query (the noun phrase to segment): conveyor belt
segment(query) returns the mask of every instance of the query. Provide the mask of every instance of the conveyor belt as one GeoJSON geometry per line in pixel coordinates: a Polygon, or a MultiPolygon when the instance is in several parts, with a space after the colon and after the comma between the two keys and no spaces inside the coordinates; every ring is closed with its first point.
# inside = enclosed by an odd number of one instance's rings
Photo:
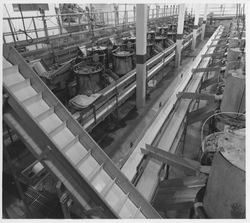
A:
{"type": "Polygon", "coordinates": [[[160,218],[159,214],[152,207],[113,163],[103,151],[70,114],[59,101],[42,81],[33,71],[13,47],[6,46],[4,49],[4,55],[12,64],[4,61],[3,80],[4,90],[8,93],[9,97],[8,101],[11,106],[24,123],[25,130],[37,144],[42,151],[37,158],[45,163],[49,160],[54,166],[51,170],[65,185],[79,203],[85,208],[87,207],[86,198],[92,200],[97,205],[101,206],[108,218],[160,218]]]}
{"type": "MultiPolygon", "coordinates": [[[[170,114],[173,108],[177,101],[176,94],[184,90],[192,78],[192,88],[188,90],[195,92],[198,86],[200,81],[203,74],[195,74],[193,78],[192,77],[192,68],[197,67],[201,60],[201,55],[207,52],[207,45],[211,43],[215,36],[221,34],[221,27],[219,27],[214,34],[210,39],[207,44],[202,50],[193,63],[189,65],[188,69],[184,71],[183,78],[174,82],[177,86],[172,93],[163,106],[161,110],[158,115],[149,127],[131,155],[126,162],[122,168],[122,172],[131,180],[133,179],[137,172],[137,168],[143,158],[143,154],[141,153],[140,148],[145,148],[145,144],[152,144],[156,137],[159,132],[167,132],[162,139],[165,143],[156,145],[159,147],[167,150],[168,152],[174,142],[174,141],[183,119],[184,110],[177,110],[174,115],[176,115],[170,120],[168,129],[162,129],[163,125],[170,114]]],[[[159,170],[161,166],[161,162],[151,159],[147,165],[140,180],[137,185],[138,189],[149,201],[153,193],[152,190],[157,184],[159,170]]],[[[209,61],[209,57],[207,60],[203,60],[201,67],[205,67],[209,61]]],[[[181,103],[186,105],[180,105],[183,107],[190,103],[183,100],[181,103]]],[[[215,48],[211,48],[210,54],[215,48]]]]}

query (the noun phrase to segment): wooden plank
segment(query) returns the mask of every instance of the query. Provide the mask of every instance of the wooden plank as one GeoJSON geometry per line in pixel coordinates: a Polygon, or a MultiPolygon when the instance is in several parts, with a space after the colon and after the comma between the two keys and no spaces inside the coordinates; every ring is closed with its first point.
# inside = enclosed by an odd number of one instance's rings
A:
{"type": "Polygon", "coordinates": [[[199,166],[201,165],[194,164],[176,155],[162,150],[152,146],[148,145],[146,145],[146,149],[141,148],[142,153],[149,155],[153,158],[158,160],[171,166],[173,166],[182,170],[186,173],[189,174],[195,174],[199,172],[199,166]]]}
{"type": "Polygon", "coordinates": [[[199,99],[200,100],[205,100],[213,102],[215,100],[215,96],[210,94],[202,93],[185,92],[184,92],[180,92],[177,94],[177,98],[186,99],[190,99],[195,100],[199,99]]]}

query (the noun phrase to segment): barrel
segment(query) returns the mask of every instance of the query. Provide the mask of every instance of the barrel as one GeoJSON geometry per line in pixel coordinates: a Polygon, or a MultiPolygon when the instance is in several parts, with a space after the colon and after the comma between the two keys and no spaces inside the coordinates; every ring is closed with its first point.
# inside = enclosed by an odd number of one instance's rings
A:
{"type": "Polygon", "coordinates": [[[96,65],[95,64],[87,65],[82,62],[79,64],[75,65],[73,69],[76,76],[77,86],[77,94],[90,95],[95,93],[101,90],[102,88],[101,78],[103,70],[102,66],[96,65]]]}
{"type": "Polygon", "coordinates": [[[218,146],[221,150],[215,154],[213,160],[204,197],[203,204],[205,211],[209,218],[238,218],[245,218],[245,204],[246,200],[245,183],[245,132],[241,130],[238,130],[232,133],[226,132],[221,135],[218,141],[218,146]]]}
{"type": "Polygon", "coordinates": [[[133,69],[133,55],[134,55],[133,51],[115,51],[117,52],[113,52],[113,58],[112,62],[113,66],[113,71],[120,76],[122,76],[124,75],[133,69]]]}

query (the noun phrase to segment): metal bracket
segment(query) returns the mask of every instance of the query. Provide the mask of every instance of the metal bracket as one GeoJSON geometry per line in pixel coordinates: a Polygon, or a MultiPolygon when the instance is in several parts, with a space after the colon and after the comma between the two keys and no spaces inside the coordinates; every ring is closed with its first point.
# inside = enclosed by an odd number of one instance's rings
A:
{"type": "Polygon", "coordinates": [[[202,100],[213,101],[215,100],[215,96],[213,95],[206,94],[202,93],[198,93],[186,92],[180,92],[177,94],[177,98],[187,99],[198,100],[196,99],[202,100]]]}
{"type": "Polygon", "coordinates": [[[224,55],[224,53],[213,53],[211,54],[205,54],[201,56],[202,58],[209,57],[214,57],[212,58],[219,57],[223,57],[224,55]]]}
{"type": "Polygon", "coordinates": [[[223,43],[221,44],[212,44],[208,46],[208,48],[217,47],[222,47],[230,45],[227,43],[223,43]]]}
{"type": "Polygon", "coordinates": [[[182,170],[186,173],[189,174],[195,174],[200,173],[200,163],[196,161],[191,160],[186,158],[182,158],[172,153],[164,151],[164,150],[146,144],[146,149],[142,148],[141,147],[141,152],[150,156],[153,158],[158,160],[171,166],[173,166],[182,170]]]}
{"type": "Polygon", "coordinates": [[[206,68],[200,68],[192,69],[192,73],[209,72],[213,72],[214,71],[218,72],[222,69],[219,67],[208,67],[206,68]]]}

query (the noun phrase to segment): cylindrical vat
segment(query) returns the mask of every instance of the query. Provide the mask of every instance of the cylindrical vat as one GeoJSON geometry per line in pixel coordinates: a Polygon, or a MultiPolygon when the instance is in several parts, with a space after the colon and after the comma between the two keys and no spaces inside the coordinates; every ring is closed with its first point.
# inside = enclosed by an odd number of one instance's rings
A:
{"type": "Polygon", "coordinates": [[[245,218],[245,173],[245,133],[241,130],[236,130],[239,132],[231,133],[226,132],[222,134],[218,140],[218,145],[220,152],[217,152],[213,158],[212,165],[209,176],[203,203],[204,208],[209,218],[245,218]]]}
{"type": "Polygon", "coordinates": [[[134,55],[133,51],[115,51],[117,52],[113,52],[113,61],[112,59],[113,65],[113,71],[120,76],[122,76],[124,75],[133,69],[133,55],[134,55]]]}
{"type": "Polygon", "coordinates": [[[91,95],[101,90],[101,77],[103,69],[101,65],[88,65],[83,62],[79,63],[80,64],[75,65],[73,69],[75,74],[76,74],[77,88],[77,94],[91,95]]]}
{"type": "Polygon", "coordinates": [[[226,79],[225,87],[223,95],[223,97],[220,108],[222,113],[223,112],[238,112],[242,113],[245,112],[245,78],[242,74],[242,70],[238,69],[233,72],[230,72],[233,74],[226,79]]]}

